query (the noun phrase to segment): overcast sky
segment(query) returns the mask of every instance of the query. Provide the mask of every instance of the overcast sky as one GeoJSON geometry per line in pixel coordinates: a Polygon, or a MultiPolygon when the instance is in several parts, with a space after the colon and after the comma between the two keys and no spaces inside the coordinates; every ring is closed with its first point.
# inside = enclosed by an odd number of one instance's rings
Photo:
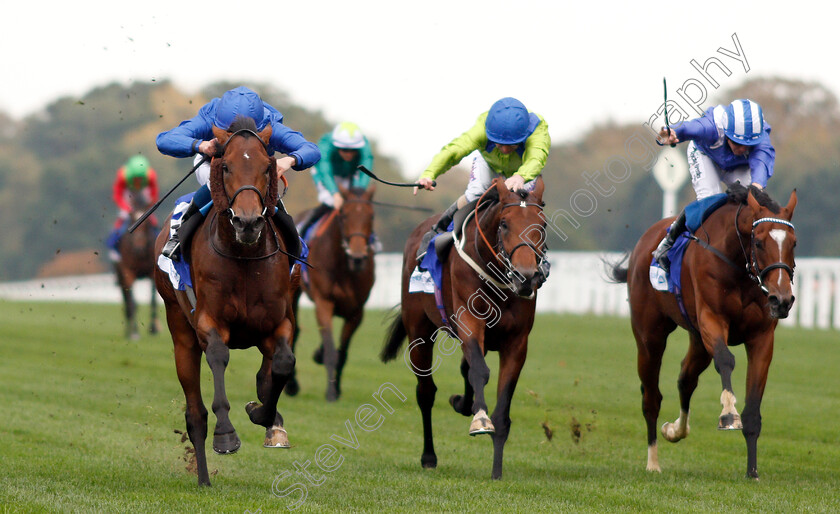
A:
{"type": "Polygon", "coordinates": [[[124,83],[169,79],[190,93],[215,80],[270,83],[288,92],[297,104],[323,111],[331,121],[352,120],[381,144],[382,151],[399,159],[407,176],[417,176],[441,146],[465,130],[498,98],[513,95],[547,120],[554,142],[568,140],[595,124],[610,120],[643,124],[662,102],[662,77],[668,76],[669,99],[682,100],[677,90],[689,81],[684,93],[696,98],[703,94],[694,79],[711,94],[716,90],[689,62],[693,59],[702,65],[715,56],[731,75],[710,61],[709,72],[721,89],[738,85],[748,78],[773,75],[821,82],[836,94],[840,91],[840,68],[832,57],[839,46],[836,3],[800,4],[787,1],[741,2],[656,2],[640,8],[641,2],[575,2],[515,0],[402,2],[398,0],[195,2],[145,0],[141,2],[6,2],[0,39],[4,62],[0,91],[0,108],[18,118],[36,111],[61,95],[78,95],[115,80],[124,83]],[[738,55],[733,33],[740,42],[742,60],[718,50],[738,55]]]}

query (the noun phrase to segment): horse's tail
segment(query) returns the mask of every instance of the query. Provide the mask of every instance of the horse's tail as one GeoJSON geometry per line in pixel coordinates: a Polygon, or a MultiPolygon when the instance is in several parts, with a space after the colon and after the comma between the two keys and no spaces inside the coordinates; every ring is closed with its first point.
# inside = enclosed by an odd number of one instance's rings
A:
{"type": "Polygon", "coordinates": [[[629,266],[624,266],[629,257],[629,253],[625,253],[617,262],[610,262],[605,256],[601,259],[606,268],[606,272],[607,276],[606,280],[612,283],[627,283],[629,271],[629,266]]]}
{"type": "Polygon", "coordinates": [[[384,363],[395,359],[403,343],[407,336],[407,331],[403,322],[401,313],[401,309],[397,308],[392,320],[386,336],[385,343],[379,357],[384,363]]]}

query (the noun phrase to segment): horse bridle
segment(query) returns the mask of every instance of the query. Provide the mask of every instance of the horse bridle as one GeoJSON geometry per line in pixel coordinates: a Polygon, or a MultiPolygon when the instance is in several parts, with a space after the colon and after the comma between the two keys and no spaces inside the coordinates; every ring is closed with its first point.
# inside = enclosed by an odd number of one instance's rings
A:
{"type": "Polygon", "coordinates": [[[747,263],[746,270],[748,275],[760,288],[765,295],[769,294],[768,288],[764,284],[764,279],[769,272],[776,269],[783,269],[789,276],[792,283],[794,276],[794,269],[785,262],[779,261],[769,265],[761,269],[758,264],[755,241],[755,228],[762,223],[775,223],[785,225],[795,231],[794,225],[790,222],[780,218],[766,217],[755,220],[752,224],[750,238],[750,251],[748,256],[739,232],[737,229],[737,222],[741,209],[740,205],[735,218],[736,233],[738,234],[739,243],[747,263]]]}
{"type": "MultiPolygon", "coordinates": [[[[505,274],[506,278],[510,281],[518,278],[522,281],[521,277],[515,277],[517,273],[512,265],[512,258],[514,253],[522,247],[527,247],[532,249],[539,258],[537,268],[541,274],[546,257],[547,249],[544,242],[542,249],[537,248],[534,244],[529,241],[523,241],[517,244],[509,253],[504,247],[501,235],[502,227],[500,222],[497,232],[497,241],[496,246],[490,244],[481,227],[478,214],[478,211],[484,197],[492,188],[489,188],[479,199],[476,204],[474,216],[478,233],[492,254],[506,269],[505,274]]],[[[518,207],[522,208],[533,207],[537,207],[541,213],[544,209],[544,204],[532,202],[527,202],[524,198],[521,201],[502,205],[501,210],[511,207],[518,207]]],[[[478,241],[476,238],[476,251],[477,247],[478,241]]]]}
{"type": "MultiPolygon", "coordinates": [[[[339,229],[341,240],[341,245],[345,252],[349,251],[349,240],[353,237],[361,237],[365,240],[366,248],[370,246],[369,236],[361,232],[354,232],[347,234],[344,233],[344,228],[339,209],[335,210],[339,213],[339,229]]],[[[372,201],[353,198],[343,200],[345,204],[350,203],[360,203],[372,205],[372,201]]]]}
{"type": "MultiPolygon", "coordinates": [[[[238,195],[244,191],[252,190],[257,194],[263,209],[261,213],[261,217],[266,217],[267,212],[267,208],[265,204],[265,199],[263,193],[256,187],[250,184],[241,187],[235,191],[232,197],[228,197],[228,208],[225,212],[228,214],[229,220],[232,224],[235,213],[232,208],[234,202],[238,195]]],[[[223,156],[227,146],[234,137],[238,135],[242,135],[251,134],[261,141],[262,141],[259,135],[254,130],[248,129],[241,129],[231,134],[217,154],[217,156],[223,156]]],[[[268,146],[264,144],[263,146],[268,154],[268,146]]],[[[227,196],[226,189],[222,192],[227,196]]]]}

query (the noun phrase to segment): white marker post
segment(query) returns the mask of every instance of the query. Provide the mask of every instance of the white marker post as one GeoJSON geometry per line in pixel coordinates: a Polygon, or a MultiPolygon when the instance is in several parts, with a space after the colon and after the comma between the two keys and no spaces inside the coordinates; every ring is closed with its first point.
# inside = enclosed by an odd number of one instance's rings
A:
{"type": "Polygon", "coordinates": [[[674,216],[677,211],[677,193],[685,182],[689,175],[686,157],[684,153],[676,148],[666,147],[661,150],[657,161],[652,169],[654,177],[664,192],[663,207],[663,218],[674,216]]]}

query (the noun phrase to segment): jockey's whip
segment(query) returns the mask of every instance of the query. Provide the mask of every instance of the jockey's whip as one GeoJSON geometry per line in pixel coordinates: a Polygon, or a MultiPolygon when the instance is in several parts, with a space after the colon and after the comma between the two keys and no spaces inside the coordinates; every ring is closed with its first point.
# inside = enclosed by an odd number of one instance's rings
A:
{"type": "Polygon", "coordinates": [[[134,233],[132,232],[155,211],[162,203],[165,200],[191,175],[196,171],[199,166],[208,161],[209,157],[205,155],[202,155],[202,159],[196,163],[190,171],[174,186],[138,219],[128,230],[129,233],[134,233]]]}
{"type": "MultiPolygon", "coordinates": [[[[375,180],[384,184],[393,186],[398,187],[418,187],[418,183],[397,183],[384,180],[378,177],[372,172],[362,165],[358,165],[357,169],[370,177],[375,180]]],[[[432,181],[432,187],[436,186],[436,181],[432,181]]]]}
{"type": "MultiPolygon", "coordinates": [[[[667,111],[667,88],[666,79],[667,78],[663,77],[664,102],[664,113],[665,125],[669,138],[671,133],[667,111]]],[[[669,147],[675,147],[676,145],[672,143],[669,147]]]]}
{"type": "Polygon", "coordinates": [[[426,212],[434,212],[434,209],[425,207],[413,206],[397,204],[375,201],[370,202],[374,205],[387,207],[398,208],[409,210],[419,211],[426,212]]]}

